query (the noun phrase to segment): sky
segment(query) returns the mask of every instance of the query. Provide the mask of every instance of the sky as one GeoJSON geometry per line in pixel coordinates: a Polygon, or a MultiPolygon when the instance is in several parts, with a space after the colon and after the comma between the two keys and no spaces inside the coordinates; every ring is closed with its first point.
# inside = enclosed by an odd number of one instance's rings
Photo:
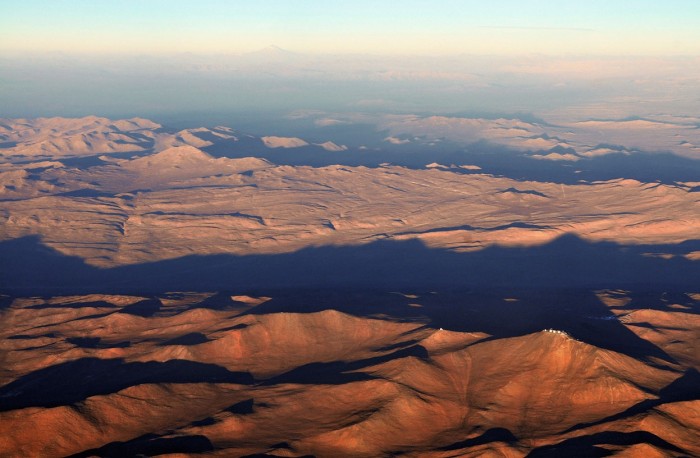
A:
{"type": "Polygon", "coordinates": [[[262,124],[297,110],[439,114],[462,113],[530,113],[544,119],[581,118],[621,118],[658,113],[700,116],[700,1],[696,0],[401,0],[111,0],[0,0],[0,117],[68,116],[147,117],[167,122],[237,124],[259,118],[262,124]],[[270,44],[288,51],[269,51],[270,44]]]}
{"type": "Polygon", "coordinates": [[[149,54],[186,52],[206,54],[251,52],[273,44],[296,52],[419,55],[471,54],[622,55],[700,55],[700,2],[696,0],[589,0],[583,1],[517,0],[480,1],[470,0],[342,0],[330,1],[308,0],[147,0],[96,1],[92,0],[0,0],[0,53],[55,52],[94,54],[149,54]]]}

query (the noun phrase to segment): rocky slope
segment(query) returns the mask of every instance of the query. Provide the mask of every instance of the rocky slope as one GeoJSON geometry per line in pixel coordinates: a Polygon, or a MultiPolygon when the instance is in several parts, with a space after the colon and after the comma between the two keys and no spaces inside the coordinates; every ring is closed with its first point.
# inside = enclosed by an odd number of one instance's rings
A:
{"type": "MultiPolygon", "coordinates": [[[[68,155],[84,155],[85,145],[62,146],[58,155],[46,150],[43,158],[53,162],[11,162],[15,150],[34,144],[34,137],[24,138],[19,130],[8,137],[22,141],[3,153],[5,171],[0,173],[0,241],[37,235],[43,244],[64,255],[80,257],[92,266],[111,267],[178,258],[187,255],[288,253],[312,246],[361,245],[380,240],[419,240],[427,246],[465,252],[492,246],[530,247],[545,244],[567,233],[589,241],[607,241],[625,244],[675,244],[696,239],[700,229],[700,198],[695,183],[660,184],[624,179],[570,184],[516,180],[458,167],[407,168],[390,165],[374,168],[335,165],[326,167],[278,166],[260,158],[216,158],[185,142],[202,145],[202,138],[236,141],[231,131],[200,129],[172,134],[158,133],[153,124],[140,120],[110,122],[99,117],[79,120],[41,120],[34,129],[43,134],[50,125],[63,140],[89,129],[105,138],[137,129],[142,138],[159,139],[161,149],[153,142],[139,146],[141,154],[131,157],[104,156],[87,165],[56,160],[68,155]]],[[[696,256],[694,249],[665,255],[696,256]]]]}
{"type": "MultiPolygon", "coordinates": [[[[496,133],[520,139],[509,146],[528,145],[526,156],[492,157],[490,149],[453,157],[445,164],[435,159],[415,165],[422,156],[409,149],[467,134],[460,124],[434,118],[426,128],[442,138],[408,136],[424,125],[416,119],[396,118],[379,140],[388,150],[356,148],[321,140],[236,133],[226,126],[172,131],[144,119],[112,121],[104,118],[0,120],[0,456],[700,456],[700,184],[691,158],[663,161],[634,151],[589,152],[596,145],[581,137],[569,140],[579,148],[571,161],[542,161],[541,153],[565,155],[565,150],[539,150],[560,140],[529,137],[505,124],[496,133]],[[596,179],[603,165],[625,158],[659,164],[662,180],[612,173],[596,179]],[[416,154],[410,167],[384,163],[383,158],[416,154]],[[519,173],[493,173],[526,164],[530,179],[519,173]],[[586,169],[600,154],[611,161],[586,169]],[[480,165],[459,158],[481,158],[480,165]]],[[[648,130],[650,137],[662,127],[638,122],[629,126],[648,130]]],[[[606,130],[596,123],[577,127],[595,135],[606,130]]]]}
{"type": "MultiPolygon", "coordinates": [[[[629,456],[693,456],[699,453],[698,359],[692,350],[697,347],[699,303],[688,295],[678,295],[671,305],[660,292],[623,305],[609,305],[585,291],[567,291],[555,303],[575,305],[578,312],[557,323],[557,307],[537,300],[530,291],[501,293],[329,293],[305,292],[269,297],[206,293],[170,293],[147,297],[104,295],[8,299],[0,318],[0,411],[0,453],[4,456],[131,456],[184,452],[191,456],[241,456],[264,453],[270,456],[601,456],[612,453],[629,456]],[[493,327],[514,303],[534,319],[518,328],[493,327]],[[639,334],[640,319],[653,334],[653,341],[639,334]],[[612,331],[613,339],[604,343],[594,336],[612,331]],[[448,324],[439,320],[446,311],[453,317],[448,324]],[[600,316],[623,317],[603,321],[600,316]]],[[[598,291],[598,297],[633,298],[632,292],[598,291]]]]}

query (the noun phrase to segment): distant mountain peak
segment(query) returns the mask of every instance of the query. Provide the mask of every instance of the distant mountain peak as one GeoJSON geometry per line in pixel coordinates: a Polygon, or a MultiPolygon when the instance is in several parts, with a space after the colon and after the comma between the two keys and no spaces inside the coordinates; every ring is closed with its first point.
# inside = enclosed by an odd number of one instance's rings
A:
{"type": "Polygon", "coordinates": [[[189,145],[171,147],[156,153],[138,158],[130,161],[128,167],[132,168],[155,167],[171,168],[186,163],[190,165],[197,164],[207,163],[213,160],[211,156],[197,148],[189,145]]]}
{"type": "Polygon", "coordinates": [[[290,53],[290,51],[284,49],[276,45],[272,44],[262,49],[261,51],[265,52],[286,53],[290,53]]]}
{"type": "Polygon", "coordinates": [[[273,44],[259,50],[249,53],[249,55],[259,56],[276,57],[292,56],[297,54],[293,52],[285,49],[273,44]]]}

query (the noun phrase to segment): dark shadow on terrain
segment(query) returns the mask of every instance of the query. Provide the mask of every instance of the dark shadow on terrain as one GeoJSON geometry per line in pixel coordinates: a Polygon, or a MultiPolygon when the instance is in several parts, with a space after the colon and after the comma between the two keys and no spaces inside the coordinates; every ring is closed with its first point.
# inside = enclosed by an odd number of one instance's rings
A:
{"type": "Polygon", "coordinates": [[[254,412],[254,399],[250,398],[252,399],[245,400],[237,403],[223,410],[231,413],[239,415],[243,415],[250,414],[254,412]]]}
{"type": "Polygon", "coordinates": [[[512,187],[511,187],[497,193],[501,194],[504,193],[508,193],[523,194],[536,196],[545,198],[549,198],[550,197],[540,192],[533,190],[522,190],[512,187]]]}
{"type": "MultiPolygon", "coordinates": [[[[488,228],[468,225],[452,226],[428,229],[423,231],[409,231],[396,233],[397,236],[404,235],[418,234],[433,233],[448,232],[462,230],[471,231],[475,230],[487,232],[498,231],[504,230],[510,228],[541,229],[548,229],[549,227],[520,222],[516,222],[488,228]]],[[[536,191],[517,191],[520,193],[527,193],[534,192],[536,191]]]]}
{"type": "MultiPolygon", "coordinates": [[[[99,153],[87,156],[72,157],[66,158],[57,158],[58,161],[69,167],[73,167],[81,169],[85,169],[96,166],[101,166],[110,163],[99,158],[102,156],[107,156],[111,158],[128,159],[134,157],[144,156],[153,153],[153,149],[148,149],[145,151],[139,151],[115,153],[99,153]]],[[[155,142],[151,139],[147,139],[151,145],[155,142]]]]}
{"type": "Polygon", "coordinates": [[[0,411],[10,410],[35,406],[50,407],[73,404],[95,395],[114,393],[130,386],[148,383],[226,383],[251,384],[255,381],[249,373],[239,372],[231,372],[221,366],[184,360],[171,360],[164,362],[139,362],[127,363],[120,359],[83,358],[34,371],[0,388],[0,411]]]}
{"type": "Polygon", "coordinates": [[[0,310],[1,310],[8,307],[12,304],[13,300],[13,298],[12,297],[8,295],[0,294],[0,310]]]}
{"type": "Polygon", "coordinates": [[[7,337],[8,339],[17,340],[29,340],[43,338],[55,338],[57,337],[56,333],[47,333],[45,334],[38,335],[32,336],[33,335],[20,334],[7,337]]]}
{"type": "Polygon", "coordinates": [[[273,444],[267,447],[267,452],[271,453],[256,453],[242,456],[241,458],[278,458],[281,456],[296,456],[299,458],[315,458],[315,455],[299,455],[295,453],[293,449],[288,442],[282,442],[273,444]],[[280,455],[280,451],[285,454],[280,455]]]}
{"type": "Polygon", "coordinates": [[[261,385],[298,384],[303,384],[312,385],[316,384],[331,385],[340,385],[348,383],[371,380],[376,378],[368,374],[360,372],[349,372],[349,364],[341,362],[333,362],[331,363],[312,363],[301,366],[281,375],[273,377],[262,382],[261,385]]]}
{"type": "MultiPolygon", "coordinates": [[[[673,362],[671,357],[650,342],[640,338],[614,317],[609,307],[603,304],[593,292],[598,289],[624,289],[632,292],[633,301],[625,309],[665,307],[671,302],[691,302],[682,292],[696,290],[700,280],[700,264],[681,257],[667,259],[643,255],[649,252],[683,253],[700,250],[700,241],[691,241],[680,245],[624,246],[613,243],[590,243],[568,234],[546,245],[527,248],[491,247],[478,252],[462,253],[427,248],[419,241],[396,242],[382,241],[361,246],[308,248],[294,253],[256,256],[193,256],[167,261],[109,269],[99,269],[86,265],[81,259],[59,255],[30,237],[0,243],[0,291],[23,295],[79,293],[137,293],[168,291],[232,291],[238,294],[265,295],[274,298],[255,307],[235,303],[228,294],[220,293],[194,306],[245,313],[310,312],[332,309],[358,316],[382,316],[401,321],[414,321],[449,330],[483,332],[497,338],[517,336],[541,331],[546,328],[562,330],[579,340],[641,359],[656,358],[673,362]],[[389,291],[420,292],[416,298],[406,297],[389,291]],[[634,294],[645,298],[636,302],[634,294]]],[[[156,299],[150,299],[113,311],[147,317],[160,313],[161,303],[156,299]]],[[[179,344],[195,345],[202,340],[191,336],[179,344]]],[[[685,313],[700,313],[697,306],[690,306],[685,313]]]]}
{"type": "Polygon", "coordinates": [[[297,384],[330,384],[337,385],[354,382],[374,379],[374,376],[360,371],[365,368],[390,361],[407,357],[415,357],[427,360],[429,356],[427,350],[419,345],[415,345],[382,356],[350,362],[311,363],[296,368],[290,371],[263,381],[260,385],[297,384]]]}
{"type": "MultiPolygon", "coordinates": [[[[213,145],[201,148],[212,156],[234,158],[254,156],[266,159],[276,164],[298,166],[305,165],[317,167],[336,165],[376,167],[385,163],[416,169],[421,169],[433,162],[445,165],[476,165],[482,168],[479,172],[498,175],[524,181],[540,181],[571,184],[579,184],[580,180],[593,181],[628,178],[646,182],[658,182],[669,184],[685,181],[696,181],[700,173],[700,161],[686,158],[669,153],[649,153],[641,152],[612,154],[582,159],[577,162],[533,159],[532,155],[553,152],[565,153],[570,151],[542,151],[529,153],[482,141],[466,146],[445,141],[435,145],[415,144],[393,145],[380,140],[389,133],[380,131],[374,140],[382,145],[380,149],[371,148],[366,150],[351,148],[346,151],[331,152],[314,145],[290,149],[265,147],[259,138],[241,135],[237,141],[219,139],[213,145]]],[[[464,169],[454,168],[450,170],[460,173],[475,173],[464,169]]]]}
{"type": "MultiPolygon", "coordinates": [[[[631,154],[615,154],[583,159],[577,162],[540,160],[532,159],[529,154],[521,153],[486,143],[479,143],[469,147],[465,150],[457,151],[437,163],[452,164],[473,164],[483,168],[480,172],[504,176],[518,180],[551,182],[569,184],[580,184],[581,180],[589,182],[624,178],[633,179],[643,182],[658,182],[672,185],[677,182],[696,181],[695,177],[700,176],[700,161],[686,158],[668,153],[648,153],[638,152],[631,154]]],[[[461,173],[471,173],[465,170],[461,173]]]]}
{"type": "Polygon", "coordinates": [[[649,411],[658,406],[669,403],[685,401],[692,401],[700,399],[700,372],[693,368],[690,368],[680,377],[659,391],[657,399],[648,399],[636,404],[624,411],[595,422],[576,425],[565,432],[568,432],[587,427],[614,421],[644,413],[649,411]]]}
{"type": "Polygon", "coordinates": [[[247,313],[259,315],[282,312],[309,313],[332,309],[353,315],[380,318],[389,317],[393,320],[422,322],[435,329],[441,328],[461,332],[481,332],[491,335],[491,339],[511,337],[534,333],[547,329],[555,329],[565,331],[574,338],[598,347],[613,350],[641,359],[656,358],[674,363],[673,358],[652,343],[638,336],[617,319],[599,319],[610,316],[610,310],[591,290],[525,289],[494,288],[490,290],[420,292],[416,298],[407,298],[399,294],[349,291],[285,291],[278,294],[272,293],[273,299],[252,309],[247,313]]]}
{"type": "Polygon", "coordinates": [[[217,420],[212,417],[208,417],[201,420],[197,420],[190,423],[194,426],[209,426],[217,423],[217,420]]]}
{"type": "Polygon", "coordinates": [[[70,191],[62,193],[56,194],[57,196],[68,197],[86,197],[90,198],[105,197],[112,197],[115,195],[112,193],[105,192],[92,189],[80,189],[78,190],[70,191]]]}
{"type": "Polygon", "coordinates": [[[485,444],[492,442],[517,442],[517,438],[508,430],[504,428],[494,428],[488,430],[481,435],[477,437],[452,444],[448,446],[439,449],[444,451],[457,450],[485,444]]]}
{"type": "Polygon", "coordinates": [[[101,341],[103,340],[99,337],[70,337],[66,339],[66,342],[73,344],[80,348],[94,349],[117,348],[127,348],[131,346],[131,342],[127,341],[118,342],[112,343],[106,343],[101,341]]]}
{"type": "MultiPolygon", "coordinates": [[[[281,456],[278,454],[254,453],[256,454],[251,454],[242,456],[241,458],[278,458],[281,456]]],[[[299,455],[298,458],[315,458],[315,456],[313,455],[299,455]]]]}
{"type": "Polygon", "coordinates": [[[162,304],[158,299],[152,298],[153,299],[148,299],[132,304],[122,307],[119,312],[126,314],[143,317],[151,317],[155,315],[161,308],[162,304]]]}
{"type": "Polygon", "coordinates": [[[45,303],[29,306],[27,306],[26,309],[33,309],[37,310],[48,309],[73,308],[83,308],[87,307],[115,309],[119,308],[115,305],[105,301],[88,301],[84,302],[63,303],[55,304],[45,303]]]}
{"type": "Polygon", "coordinates": [[[214,450],[214,446],[206,436],[200,435],[169,437],[163,438],[156,435],[149,434],[126,442],[113,442],[99,448],[85,451],[71,456],[71,458],[81,458],[96,457],[105,458],[146,457],[177,453],[188,454],[186,453],[197,454],[209,452],[214,450]]]}
{"type": "MultiPolygon", "coordinates": [[[[546,289],[579,288],[620,288],[632,290],[685,291],[695,289],[700,282],[700,263],[680,257],[665,259],[644,253],[684,253],[700,250],[700,239],[676,245],[621,245],[610,242],[587,242],[573,235],[565,235],[545,245],[521,248],[491,247],[475,252],[461,253],[440,249],[430,249],[417,240],[401,241],[379,241],[359,246],[326,246],[306,248],[293,253],[242,256],[226,255],[192,256],[157,262],[106,269],[100,269],[87,265],[79,258],[62,255],[45,246],[34,236],[0,242],[0,292],[26,295],[68,293],[136,293],[170,291],[201,291],[339,288],[390,291],[404,288],[421,289],[511,288],[546,289]]],[[[122,309],[125,313],[147,316],[155,312],[157,305],[141,302],[122,309]]]]}
{"type": "Polygon", "coordinates": [[[244,329],[248,327],[250,325],[242,323],[236,325],[219,329],[216,330],[216,332],[224,332],[233,330],[244,329]]]}
{"type": "Polygon", "coordinates": [[[196,332],[186,334],[170,340],[161,343],[160,346],[175,345],[181,345],[190,346],[208,342],[211,341],[204,334],[196,332]]]}
{"type": "Polygon", "coordinates": [[[652,309],[666,311],[681,311],[688,313],[700,314],[700,304],[687,295],[677,291],[665,291],[660,293],[656,293],[641,291],[632,291],[626,294],[631,299],[630,303],[623,307],[623,309],[652,309]],[[673,310],[672,306],[680,305],[684,308],[673,310]]]}
{"type": "Polygon", "coordinates": [[[650,444],[659,448],[676,453],[683,453],[683,450],[647,431],[627,432],[603,432],[585,436],[569,439],[555,445],[540,447],[530,452],[526,457],[531,458],[592,457],[603,457],[613,455],[615,452],[599,446],[608,444],[613,445],[622,445],[626,446],[645,443],[650,444]]]}
{"type": "Polygon", "coordinates": [[[251,305],[233,300],[231,293],[223,292],[219,292],[192,306],[195,308],[205,308],[223,311],[242,312],[250,309],[251,305]]]}

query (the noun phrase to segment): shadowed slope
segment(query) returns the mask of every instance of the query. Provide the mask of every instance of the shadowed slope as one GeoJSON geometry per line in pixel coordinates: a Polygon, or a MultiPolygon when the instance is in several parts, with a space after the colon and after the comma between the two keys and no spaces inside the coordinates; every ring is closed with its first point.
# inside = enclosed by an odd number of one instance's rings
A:
{"type": "MultiPolygon", "coordinates": [[[[87,265],[78,258],[63,256],[43,246],[37,238],[28,237],[0,243],[0,290],[13,293],[90,292],[129,292],[183,290],[225,290],[235,288],[363,288],[389,290],[406,287],[419,288],[511,287],[556,288],[578,287],[589,288],[635,288],[653,285],[657,289],[681,290],[694,288],[700,281],[700,263],[680,257],[666,259],[643,255],[650,252],[679,250],[678,246],[620,245],[608,242],[593,243],[584,241],[572,235],[565,235],[546,245],[526,248],[506,248],[494,246],[477,252],[457,253],[448,250],[427,248],[419,241],[392,242],[381,241],[359,246],[348,246],[308,248],[289,254],[236,256],[228,255],[193,256],[164,261],[106,269],[99,269],[87,265]]],[[[682,249],[697,249],[700,241],[682,243],[682,249]]]]}
{"type": "MultiPolygon", "coordinates": [[[[12,456],[128,456],[132,454],[205,453],[217,456],[275,455],[280,456],[476,456],[490,453],[553,454],[562,449],[567,456],[593,456],[613,450],[636,451],[651,447],[672,455],[695,450],[692,433],[697,430],[697,371],[667,356],[668,338],[655,345],[627,330],[628,323],[609,318],[614,311],[634,314],[641,295],[621,292],[551,291],[541,294],[531,289],[495,289],[479,291],[400,291],[380,293],[363,290],[267,291],[265,296],[238,293],[161,293],[151,298],[107,295],[15,299],[0,314],[0,353],[4,386],[0,388],[0,452],[12,456]],[[133,310],[141,302],[148,310],[133,310]]],[[[657,296],[652,306],[666,313],[653,315],[670,322],[669,314],[687,316],[694,294],[657,296]],[[660,297],[687,304],[686,308],[662,307],[660,297]]],[[[696,333],[695,321],[685,320],[676,325],[696,333]]]]}
{"type": "Polygon", "coordinates": [[[95,395],[113,393],[130,386],[147,383],[237,383],[252,384],[253,377],[246,373],[235,373],[215,365],[182,360],[172,360],[164,362],[127,363],[119,359],[84,358],[45,368],[22,377],[0,388],[0,411],[10,410],[33,406],[48,407],[74,403],[95,395]]]}

